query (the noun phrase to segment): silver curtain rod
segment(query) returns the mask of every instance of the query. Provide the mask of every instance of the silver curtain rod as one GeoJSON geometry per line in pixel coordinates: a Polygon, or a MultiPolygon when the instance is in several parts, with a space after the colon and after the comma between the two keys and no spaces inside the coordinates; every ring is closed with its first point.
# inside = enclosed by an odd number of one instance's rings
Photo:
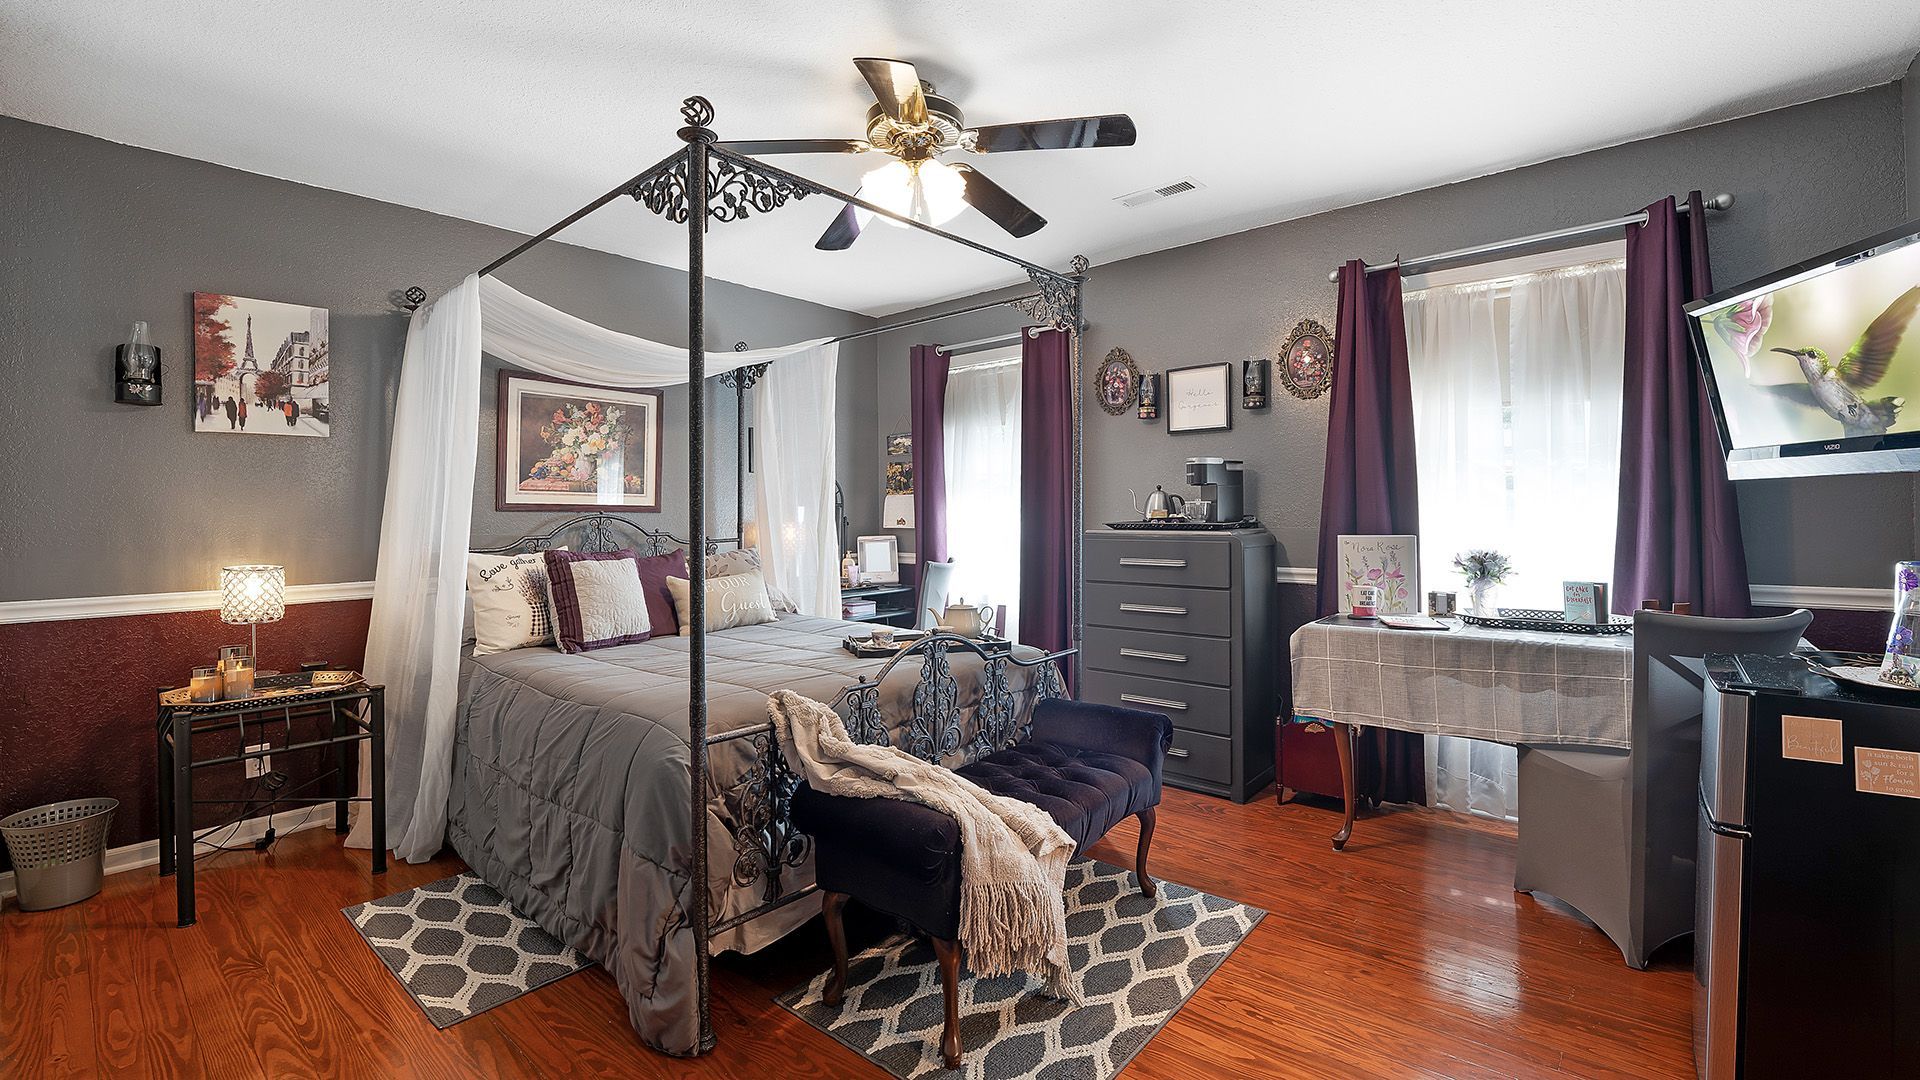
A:
{"type": "Polygon", "coordinates": [[[877,335],[962,315],[1039,299],[1042,294],[1032,293],[1007,298],[854,332],[830,339],[822,344],[830,344],[877,335]]]}
{"type": "Polygon", "coordinates": [[[998,346],[1012,344],[1021,340],[1023,336],[1037,336],[1037,328],[1027,328],[1001,334],[948,345],[940,345],[936,347],[940,353],[951,355],[981,350],[998,346]]]}
{"type": "MultiPolygon", "coordinates": [[[[1394,261],[1365,268],[1368,274],[1398,267],[1404,270],[1409,267],[1476,257],[1541,244],[1572,239],[1634,225],[1644,225],[1648,219],[1647,213],[1642,211],[1619,217],[1516,238],[1431,254],[1414,259],[1394,261]]],[[[1703,200],[1703,206],[1709,210],[1725,211],[1735,203],[1735,196],[1724,192],[1703,200]]],[[[1328,274],[1329,282],[1338,282],[1341,271],[1337,268],[1328,274]]],[[[1680,213],[1689,213],[1689,204],[1682,202],[1676,207],[1680,213]]]]}

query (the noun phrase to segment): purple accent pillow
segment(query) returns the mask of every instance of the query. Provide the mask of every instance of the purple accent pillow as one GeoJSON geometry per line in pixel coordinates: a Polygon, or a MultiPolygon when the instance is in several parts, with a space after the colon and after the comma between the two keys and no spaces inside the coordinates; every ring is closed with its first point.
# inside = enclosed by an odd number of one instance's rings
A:
{"type": "Polygon", "coordinates": [[[544,553],[556,644],[563,652],[572,653],[646,641],[651,635],[649,612],[637,571],[638,555],[629,548],[598,554],[551,549],[544,553]]]}
{"type": "Polygon", "coordinates": [[[689,578],[689,573],[685,550],[677,550],[665,555],[638,558],[638,573],[644,588],[652,636],[669,637],[679,634],[676,611],[665,580],[670,577],[689,578]]]}

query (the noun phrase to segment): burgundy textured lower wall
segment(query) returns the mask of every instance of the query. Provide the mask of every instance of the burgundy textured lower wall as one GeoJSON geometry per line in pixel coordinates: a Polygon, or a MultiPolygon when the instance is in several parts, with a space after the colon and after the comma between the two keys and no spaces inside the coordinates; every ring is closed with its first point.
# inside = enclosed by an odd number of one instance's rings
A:
{"type": "MultiPolygon", "coordinates": [[[[247,641],[247,629],[221,624],[216,612],[204,611],[0,625],[0,816],[33,806],[74,798],[106,796],[120,800],[109,841],[113,847],[152,839],[157,835],[155,713],[155,689],[185,684],[192,666],[211,665],[221,645],[247,641]]],[[[269,670],[296,670],[303,660],[326,660],[334,667],[358,669],[363,662],[370,600],[292,605],[284,621],[259,628],[260,667],[269,670]]],[[[231,777],[204,772],[196,779],[196,797],[239,795],[249,786],[236,763],[231,777]]],[[[297,782],[320,768],[317,751],[295,757],[274,757],[273,767],[297,782]]],[[[207,826],[230,818],[237,808],[202,806],[198,820],[207,826]]],[[[0,856],[0,870],[11,865],[0,856]]]]}

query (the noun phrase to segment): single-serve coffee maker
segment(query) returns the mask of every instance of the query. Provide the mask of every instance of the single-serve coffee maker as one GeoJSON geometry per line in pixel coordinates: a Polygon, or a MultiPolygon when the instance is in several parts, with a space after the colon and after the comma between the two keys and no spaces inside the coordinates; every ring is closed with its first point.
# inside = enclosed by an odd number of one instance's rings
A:
{"type": "Polygon", "coordinates": [[[1240,521],[1246,514],[1244,498],[1244,463],[1240,460],[1211,457],[1194,457],[1186,460],[1186,483],[1198,488],[1199,494],[1184,503],[1187,520],[1230,523],[1240,521]]]}

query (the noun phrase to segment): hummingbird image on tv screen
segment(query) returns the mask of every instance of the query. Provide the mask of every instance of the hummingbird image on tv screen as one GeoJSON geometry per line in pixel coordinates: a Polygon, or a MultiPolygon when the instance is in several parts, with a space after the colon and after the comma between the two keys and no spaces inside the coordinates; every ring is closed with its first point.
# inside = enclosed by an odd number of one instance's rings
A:
{"type": "Polygon", "coordinates": [[[1821,410],[1841,423],[1845,437],[1880,436],[1890,431],[1906,401],[1896,395],[1869,400],[1860,394],[1885,378],[1905,331],[1920,307],[1920,286],[1912,287],[1896,299],[1868,325],[1862,334],[1836,362],[1818,347],[1772,348],[1772,352],[1785,354],[1797,361],[1807,385],[1766,386],[1766,390],[1821,410]]]}

